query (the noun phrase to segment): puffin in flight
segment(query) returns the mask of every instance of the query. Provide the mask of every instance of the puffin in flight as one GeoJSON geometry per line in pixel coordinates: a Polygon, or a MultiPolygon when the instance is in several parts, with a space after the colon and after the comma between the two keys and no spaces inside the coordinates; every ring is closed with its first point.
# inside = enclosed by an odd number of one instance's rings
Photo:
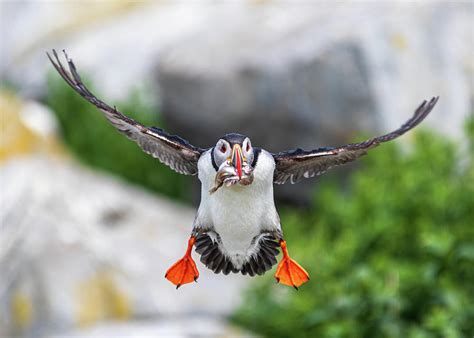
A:
{"type": "Polygon", "coordinates": [[[274,274],[277,282],[296,288],[309,280],[309,274],[294,260],[290,258],[277,211],[274,203],[273,184],[295,183],[304,178],[310,178],[324,173],[330,168],[353,161],[381,143],[393,140],[421,123],[437,103],[439,97],[432,98],[429,102],[425,101],[415,110],[414,115],[399,128],[393,132],[361,142],[335,147],[326,147],[308,151],[300,149],[274,153],[253,146],[249,137],[235,133],[225,134],[211,148],[198,148],[180,137],[156,127],[147,127],[128,117],[99,99],[89,91],[82,81],[72,60],[64,53],[69,71],[62,64],[54,49],[52,58],[48,52],[47,57],[65,81],[84,98],[102,111],[108,121],[117,129],[139,145],[146,152],[180,174],[197,175],[202,185],[200,204],[194,222],[185,255],[167,270],[165,277],[178,288],[184,284],[196,281],[200,274],[191,255],[194,246],[204,265],[216,273],[240,273],[251,276],[262,275],[276,264],[280,247],[283,255],[274,274]]]}

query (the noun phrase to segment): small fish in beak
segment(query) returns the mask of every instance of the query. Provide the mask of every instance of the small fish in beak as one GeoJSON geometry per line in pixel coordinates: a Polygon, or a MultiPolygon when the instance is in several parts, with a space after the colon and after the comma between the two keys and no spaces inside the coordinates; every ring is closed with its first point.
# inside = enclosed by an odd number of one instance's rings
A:
{"type": "Polygon", "coordinates": [[[228,187],[232,186],[238,183],[244,186],[249,185],[253,182],[253,169],[248,163],[243,155],[242,150],[239,144],[234,145],[232,150],[232,154],[228,160],[221,164],[217,173],[216,173],[214,185],[209,191],[211,195],[224,185],[228,187]]]}
{"type": "Polygon", "coordinates": [[[243,175],[240,180],[239,183],[244,186],[252,184],[254,177],[253,172],[253,168],[245,162],[242,170],[243,171],[243,175]]]}
{"type": "Polygon", "coordinates": [[[214,186],[209,191],[210,195],[211,194],[218,190],[225,182],[227,186],[228,186],[232,185],[238,182],[239,178],[235,168],[227,162],[224,162],[220,167],[215,177],[214,186]]]}

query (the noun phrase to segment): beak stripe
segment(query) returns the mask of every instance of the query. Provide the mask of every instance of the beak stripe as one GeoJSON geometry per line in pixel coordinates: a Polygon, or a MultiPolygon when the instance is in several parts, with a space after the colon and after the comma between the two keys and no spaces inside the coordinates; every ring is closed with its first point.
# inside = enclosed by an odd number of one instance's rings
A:
{"type": "Polygon", "coordinates": [[[243,158],[241,146],[237,144],[233,145],[232,160],[234,166],[237,171],[239,178],[243,177],[242,176],[242,156],[243,158]]]}

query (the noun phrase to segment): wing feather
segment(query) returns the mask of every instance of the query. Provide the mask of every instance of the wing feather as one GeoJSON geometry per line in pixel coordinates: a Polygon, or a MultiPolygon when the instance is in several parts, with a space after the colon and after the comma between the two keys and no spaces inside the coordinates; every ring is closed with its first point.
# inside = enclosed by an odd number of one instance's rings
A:
{"type": "Polygon", "coordinates": [[[54,67],[64,80],[78,93],[84,98],[101,110],[106,118],[117,130],[136,142],[144,151],[168,166],[177,172],[183,174],[193,175],[197,174],[197,163],[204,150],[196,147],[192,145],[187,141],[176,135],[171,135],[159,128],[155,127],[147,127],[119,112],[114,105],[113,108],[96,97],[84,84],[74,64],[64,51],[64,55],[68,64],[69,73],[61,62],[56,51],[52,50],[54,60],[48,52],[47,55],[54,67]]]}
{"type": "Polygon", "coordinates": [[[425,100],[415,111],[414,115],[399,128],[393,132],[358,143],[350,144],[338,147],[326,147],[308,151],[300,149],[273,154],[276,164],[274,175],[274,182],[277,184],[283,184],[289,181],[293,184],[303,178],[308,178],[323,174],[333,167],[353,161],[366,154],[368,150],[373,148],[384,142],[390,141],[402,135],[416,126],[423,121],[437,103],[439,97],[434,97],[428,102],[425,100]]]}

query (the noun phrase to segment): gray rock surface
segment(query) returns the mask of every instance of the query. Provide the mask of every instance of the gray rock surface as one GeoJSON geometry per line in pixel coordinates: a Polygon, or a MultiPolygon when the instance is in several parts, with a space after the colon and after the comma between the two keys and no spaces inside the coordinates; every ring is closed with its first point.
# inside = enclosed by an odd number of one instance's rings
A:
{"type": "MultiPolygon", "coordinates": [[[[244,54],[240,60],[226,60],[235,48],[229,47],[199,46],[199,40],[189,46],[185,42],[180,46],[188,46],[190,50],[178,47],[184,55],[188,55],[193,47],[197,47],[197,53],[203,52],[202,58],[209,60],[208,70],[195,70],[191,59],[189,65],[183,65],[182,71],[176,69],[173,51],[170,52],[173,59],[171,67],[167,62],[168,58],[164,57],[159,69],[159,76],[163,111],[171,128],[204,144],[214,144],[218,138],[228,132],[236,131],[250,136],[254,145],[262,145],[273,151],[302,147],[311,148],[319,144],[343,142],[355,131],[377,128],[373,102],[368,85],[367,70],[357,45],[349,42],[334,46],[320,54],[295,56],[280,63],[268,64],[266,60],[259,60],[264,50],[264,44],[260,43],[262,50],[256,48],[251,55],[244,54]],[[219,59],[212,62],[208,54],[212,54],[214,48],[227,48],[229,55],[222,56],[225,60],[219,59]],[[220,69],[219,62],[230,63],[226,71],[220,69]],[[202,72],[194,75],[193,71],[202,72]]],[[[275,54],[279,52],[288,53],[287,51],[275,50],[275,54]]],[[[279,41],[283,44],[291,42],[279,41]]]]}
{"type": "MultiPolygon", "coordinates": [[[[0,223],[0,337],[14,335],[39,336],[86,328],[106,320],[140,319],[154,327],[178,319],[185,320],[190,314],[206,318],[216,325],[209,325],[209,336],[228,326],[222,318],[238,305],[240,292],[250,279],[240,276],[227,276],[215,275],[197,262],[200,273],[199,283],[184,286],[177,291],[164,277],[166,269],[184,254],[194,215],[194,210],[151,195],[110,177],[93,173],[74,164],[41,158],[10,160],[0,168],[1,196],[0,223]]],[[[165,325],[156,332],[173,332],[179,325],[165,325]]],[[[185,328],[180,328],[175,334],[187,336],[185,328]]],[[[207,333],[205,324],[199,332],[207,333]]]]}
{"type": "Polygon", "coordinates": [[[144,338],[169,337],[175,338],[196,337],[208,338],[211,337],[258,337],[242,330],[225,324],[218,318],[191,315],[170,319],[163,319],[143,321],[132,321],[125,323],[112,322],[100,324],[90,328],[67,331],[46,336],[46,338],[86,338],[109,337],[144,338]]]}

